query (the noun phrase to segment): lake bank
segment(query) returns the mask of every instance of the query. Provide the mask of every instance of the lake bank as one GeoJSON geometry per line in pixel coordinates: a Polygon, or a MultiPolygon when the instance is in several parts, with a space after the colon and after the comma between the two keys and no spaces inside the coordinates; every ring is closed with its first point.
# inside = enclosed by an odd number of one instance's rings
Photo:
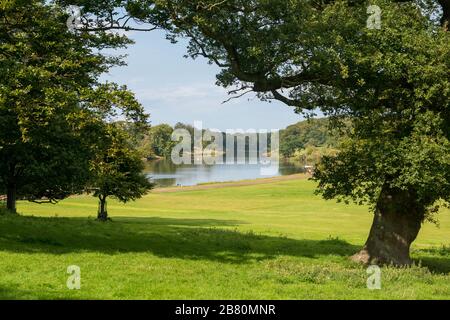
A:
{"type": "Polygon", "coordinates": [[[194,186],[190,186],[162,187],[155,188],[151,193],[169,193],[180,192],[193,191],[214,189],[229,188],[236,187],[251,186],[263,184],[268,184],[276,182],[296,180],[307,179],[311,178],[311,175],[302,173],[298,174],[294,174],[285,176],[281,176],[266,178],[260,178],[248,180],[233,181],[221,182],[215,182],[203,184],[199,184],[194,186]]]}
{"type": "Polygon", "coordinates": [[[163,159],[164,160],[151,161],[146,163],[145,172],[149,179],[159,187],[192,186],[196,186],[200,184],[206,184],[220,182],[236,182],[244,180],[249,180],[269,178],[294,174],[305,173],[305,169],[303,163],[281,160],[272,167],[260,163],[254,164],[236,161],[231,164],[224,163],[211,165],[202,164],[200,165],[192,164],[174,165],[171,160],[163,159]]]}

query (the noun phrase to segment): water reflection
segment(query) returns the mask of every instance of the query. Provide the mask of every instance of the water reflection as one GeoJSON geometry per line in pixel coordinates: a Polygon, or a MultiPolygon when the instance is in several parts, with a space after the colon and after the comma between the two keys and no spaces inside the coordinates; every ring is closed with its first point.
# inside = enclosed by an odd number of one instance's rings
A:
{"type": "Polygon", "coordinates": [[[206,183],[245,180],[295,174],[304,172],[303,164],[285,161],[281,161],[279,165],[278,170],[275,174],[269,176],[261,174],[261,168],[264,166],[260,164],[237,164],[229,165],[225,164],[207,165],[175,165],[169,160],[147,161],[145,171],[149,178],[159,186],[165,187],[168,186],[189,186],[206,183]]]}

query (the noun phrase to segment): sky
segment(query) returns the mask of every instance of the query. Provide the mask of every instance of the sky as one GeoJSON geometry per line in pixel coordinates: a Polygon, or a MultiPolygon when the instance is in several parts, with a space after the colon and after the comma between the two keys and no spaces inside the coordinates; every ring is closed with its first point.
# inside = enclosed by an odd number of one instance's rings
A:
{"type": "Polygon", "coordinates": [[[162,31],[134,32],[127,35],[136,42],[125,51],[129,55],[126,59],[127,66],[112,69],[105,79],[121,84],[126,84],[133,92],[151,116],[151,125],[157,125],[163,123],[173,125],[179,122],[193,125],[195,121],[203,121],[203,128],[224,130],[229,129],[251,129],[262,130],[281,129],[302,120],[301,116],[294,113],[293,108],[278,102],[269,103],[260,101],[253,93],[223,104],[229,97],[226,89],[215,85],[218,67],[208,64],[206,60],[202,58],[195,60],[183,57],[186,51],[186,43],[171,44],[166,38],[162,31]]]}

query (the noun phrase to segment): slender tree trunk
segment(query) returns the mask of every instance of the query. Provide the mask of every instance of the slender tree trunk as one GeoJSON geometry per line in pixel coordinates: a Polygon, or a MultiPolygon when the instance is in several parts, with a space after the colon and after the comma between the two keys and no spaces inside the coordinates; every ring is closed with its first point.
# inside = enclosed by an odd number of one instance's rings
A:
{"type": "Polygon", "coordinates": [[[98,215],[97,219],[104,222],[108,220],[108,215],[106,205],[106,196],[99,196],[99,206],[98,215]]]}
{"type": "Polygon", "coordinates": [[[16,208],[17,196],[17,187],[15,183],[9,183],[7,186],[7,210],[15,214],[17,212],[16,208]]]}
{"type": "Polygon", "coordinates": [[[373,223],[367,242],[361,251],[352,257],[352,260],[366,264],[405,266],[413,264],[410,255],[410,247],[412,243],[416,238],[420,230],[424,217],[425,210],[417,206],[414,196],[407,192],[394,192],[382,192],[375,211],[373,223]]]}

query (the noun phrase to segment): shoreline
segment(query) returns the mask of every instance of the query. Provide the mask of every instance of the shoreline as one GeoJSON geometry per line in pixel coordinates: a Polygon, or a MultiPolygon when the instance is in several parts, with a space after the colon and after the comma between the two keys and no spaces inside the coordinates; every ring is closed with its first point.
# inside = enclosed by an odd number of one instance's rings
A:
{"type": "Polygon", "coordinates": [[[309,174],[301,173],[291,175],[281,176],[266,178],[259,178],[251,180],[230,181],[226,182],[216,182],[204,184],[200,184],[193,186],[188,186],[162,187],[153,189],[149,194],[171,193],[192,191],[196,191],[212,189],[218,189],[232,187],[238,187],[258,185],[265,184],[282,181],[301,180],[310,178],[312,176],[309,174]]]}

